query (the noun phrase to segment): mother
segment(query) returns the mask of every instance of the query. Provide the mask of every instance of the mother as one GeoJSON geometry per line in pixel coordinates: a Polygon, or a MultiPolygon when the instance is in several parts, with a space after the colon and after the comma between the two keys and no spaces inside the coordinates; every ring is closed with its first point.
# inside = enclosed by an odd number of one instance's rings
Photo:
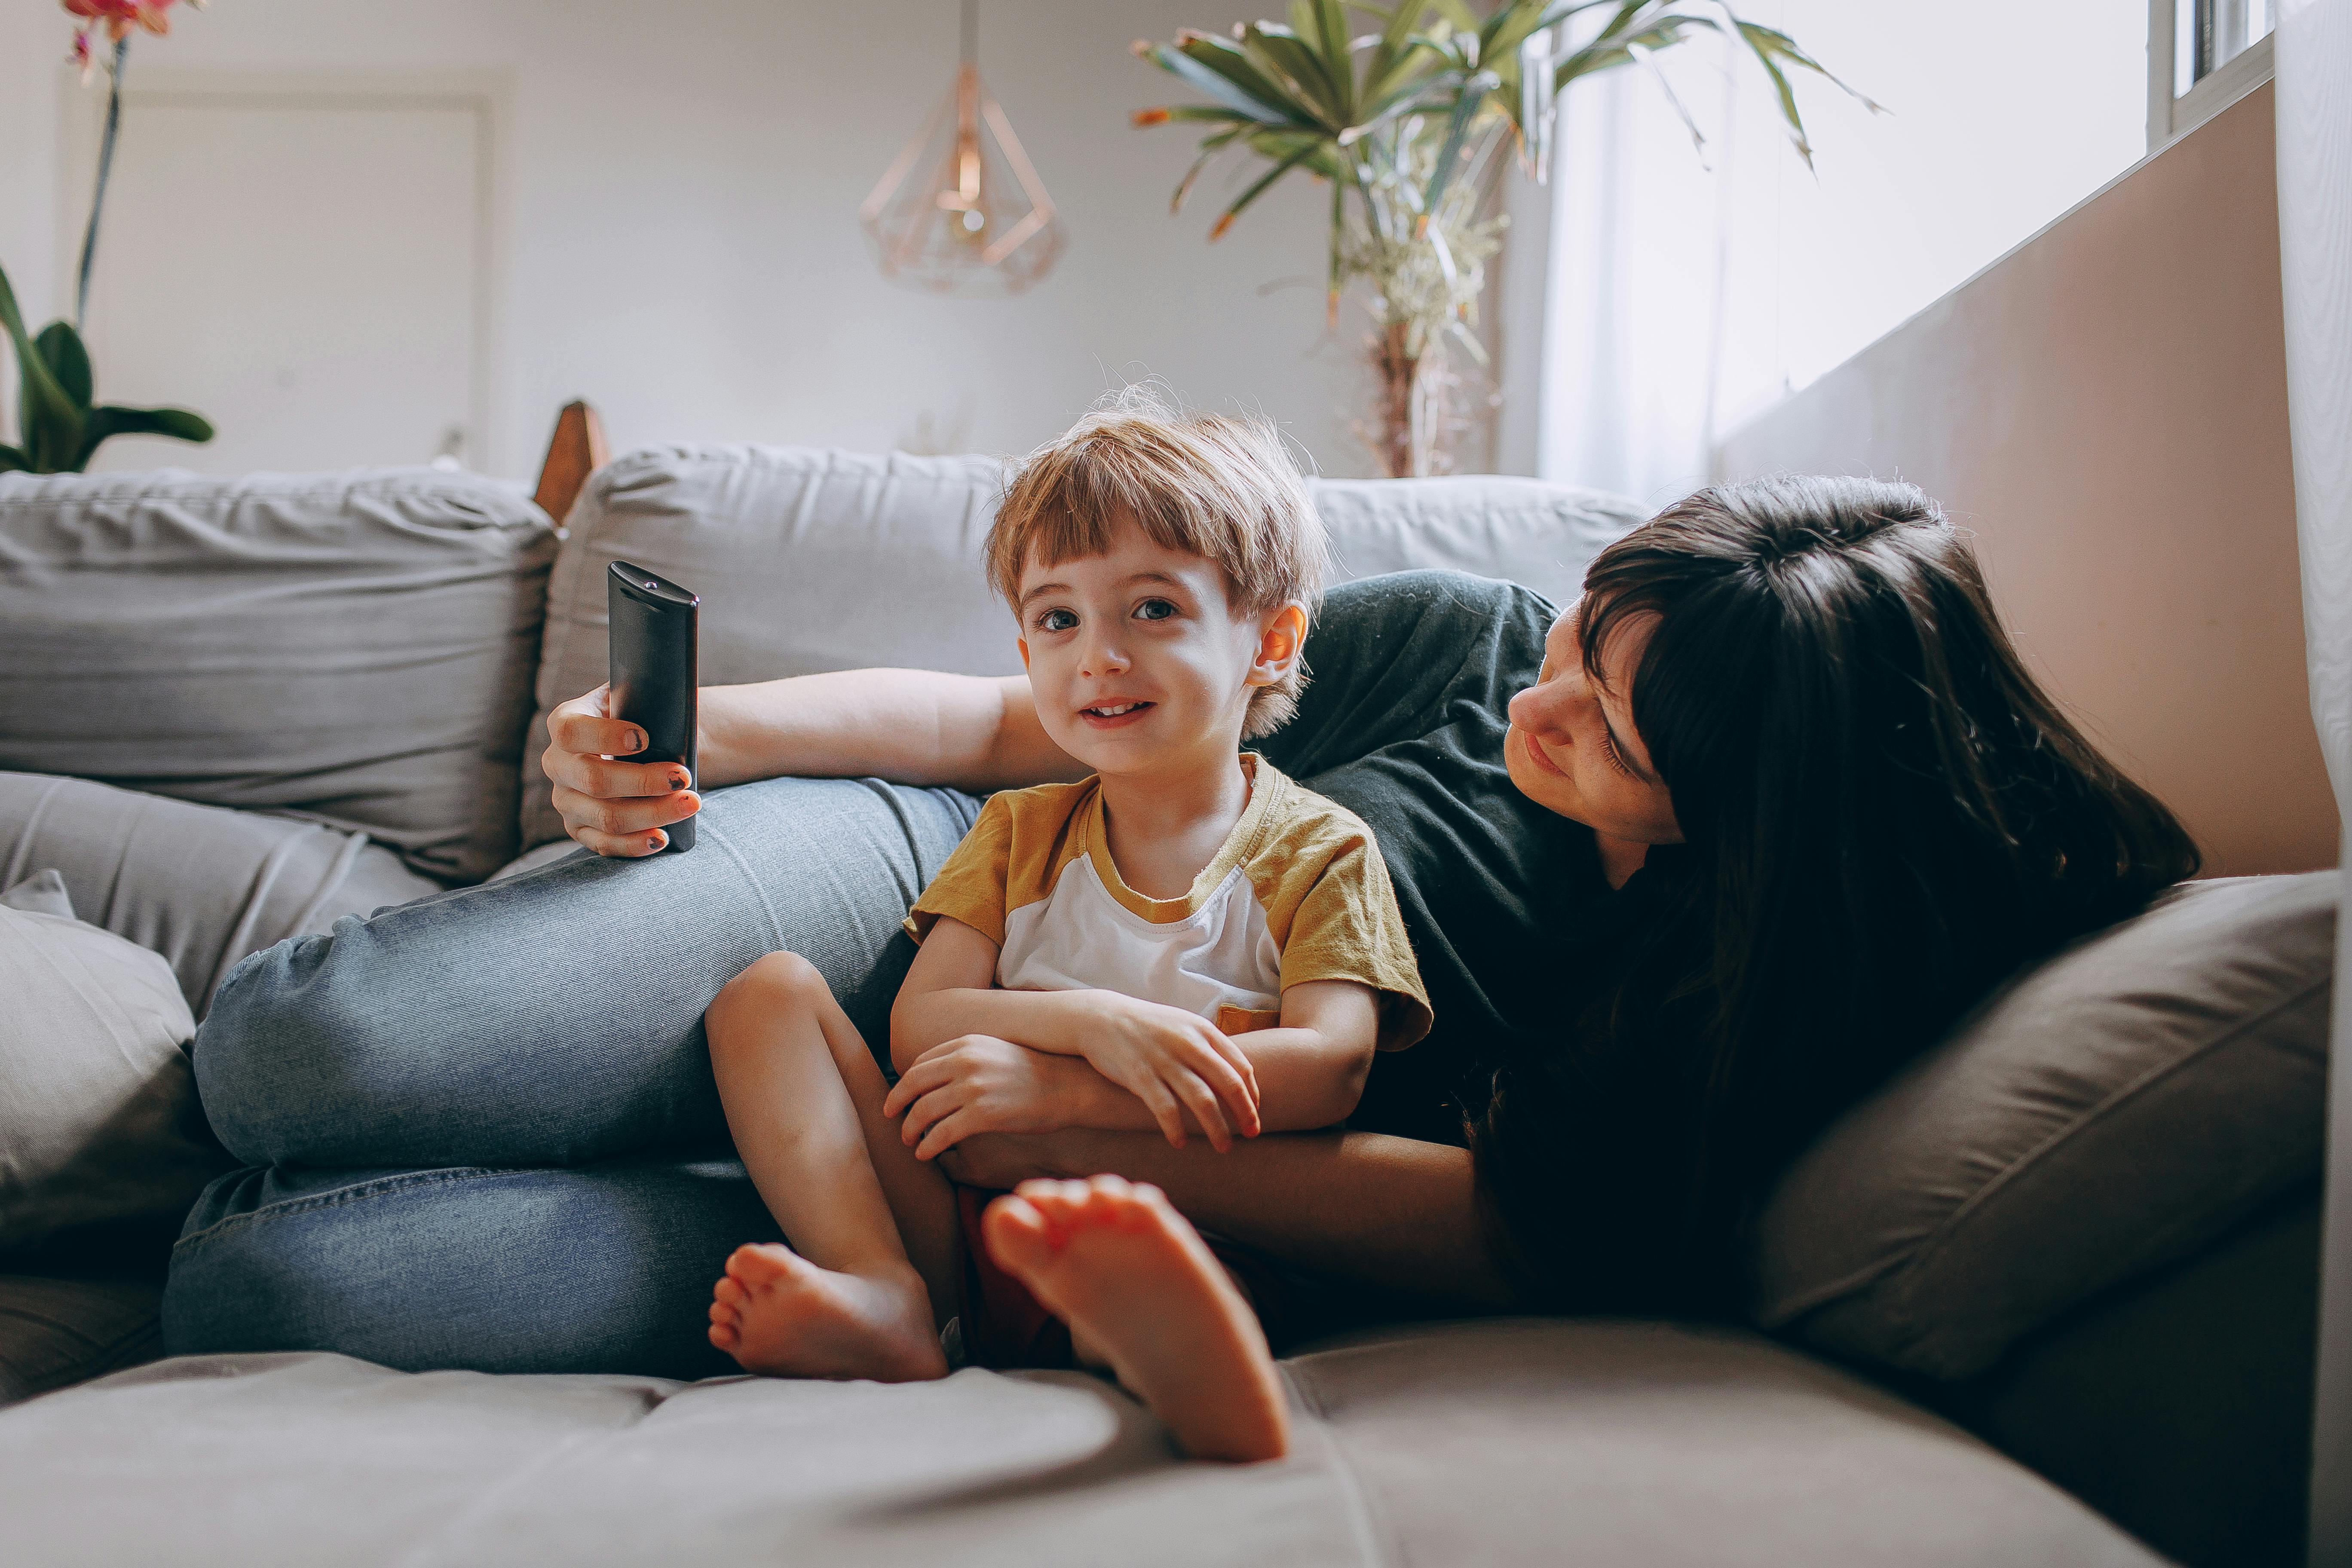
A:
{"type": "MultiPolygon", "coordinates": [[[[1317,676],[1295,726],[1266,746],[1277,764],[1362,814],[1381,835],[1429,982],[1440,1031],[1411,1054],[1381,1065],[1349,1132],[1265,1137],[1223,1154],[1118,1131],[1026,1133],[1041,1107],[999,1102],[992,1132],[954,1152],[954,1173],[980,1184],[1110,1169],[1159,1183],[1196,1223],[1329,1274],[1483,1304],[1615,1310],[1719,1310],[1730,1306],[1739,1228],[1772,1176],[1824,1123],[1930,1042],[2001,977],[2081,933],[2120,919],[2197,868],[2197,851],[2172,815],[2098,754],[2030,679],[1999,624],[1967,543],[1917,489],[1875,481],[1793,478],[1698,493],[1606,550],[1587,574],[1585,597],[1550,626],[1537,681],[1509,699],[1507,733],[1494,715],[1531,605],[1444,577],[1367,584],[1339,593],[1308,656],[1317,676]]],[[[989,788],[1067,776],[1071,766],[1037,728],[1023,682],[862,671],[706,693],[705,775],[715,784],[790,771],[989,788]]],[[[698,802],[659,767],[625,763],[631,737],[586,698],[557,710],[545,766],[575,838],[608,856],[642,855],[698,802]]],[[[1056,1058],[1065,1106],[1099,1091],[1083,1060],[1056,1058]]]]}

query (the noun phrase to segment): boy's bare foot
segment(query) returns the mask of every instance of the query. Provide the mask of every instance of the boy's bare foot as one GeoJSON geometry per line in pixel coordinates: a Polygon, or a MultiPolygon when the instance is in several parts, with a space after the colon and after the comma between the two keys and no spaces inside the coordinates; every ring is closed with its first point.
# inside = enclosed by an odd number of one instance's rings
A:
{"type": "Polygon", "coordinates": [[[910,1267],[900,1282],[823,1269],[779,1244],[757,1244],[740,1247],[730,1258],[709,1309],[711,1342],[752,1373],[790,1377],[895,1382],[944,1377],[947,1369],[923,1281],[910,1267]]]}
{"type": "Polygon", "coordinates": [[[1123,1384],[1170,1426],[1182,1449],[1192,1457],[1244,1462],[1279,1458],[1287,1448],[1287,1403],[1255,1316],[1195,1230],[1150,1185],[1132,1185],[1114,1174],[1084,1181],[1028,1181],[988,1208],[982,1226],[992,1258],[1105,1355],[1123,1384]]]}

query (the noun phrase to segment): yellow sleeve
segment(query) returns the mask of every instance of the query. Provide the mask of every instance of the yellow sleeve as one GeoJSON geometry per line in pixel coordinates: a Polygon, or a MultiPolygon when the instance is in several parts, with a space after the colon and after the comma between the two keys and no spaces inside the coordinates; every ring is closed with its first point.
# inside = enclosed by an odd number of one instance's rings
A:
{"type": "Polygon", "coordinates": [[[1297,901],[1282,950],[1280,974],[1283,988],[1315,981],[1343,980],[1368,985],[1381,993],[1381,1050],[1403,1049],[1427,1034],[1433,1017],[1386,868],[1369,828],[1349,817],[1354,831],[1336,845],[1297,901]]]}
{"type": "Polygon", "coordinates": [[[905,921],[905,929],[919,942],[941,916],[951,918],[980,931],[1001,947],[1004,940],[1008,872],[1013,835],[1010,795],[1002,793],[991,797],[970,830],[913,905],[905,921]]]}

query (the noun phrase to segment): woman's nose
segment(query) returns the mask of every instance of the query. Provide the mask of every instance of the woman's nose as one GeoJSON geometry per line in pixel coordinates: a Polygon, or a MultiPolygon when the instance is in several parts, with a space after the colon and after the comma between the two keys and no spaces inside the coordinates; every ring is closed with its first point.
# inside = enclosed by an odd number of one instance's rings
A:
{"type": "Polygon", "coordinates": [[[1557,712],[1556,695],[1547,691],[1546,683],[1538,683],[1521,689],[1509,700],[1507,705],[1507,712],[1511,722],[1523,730],[1549,729],[1557,712]]]}

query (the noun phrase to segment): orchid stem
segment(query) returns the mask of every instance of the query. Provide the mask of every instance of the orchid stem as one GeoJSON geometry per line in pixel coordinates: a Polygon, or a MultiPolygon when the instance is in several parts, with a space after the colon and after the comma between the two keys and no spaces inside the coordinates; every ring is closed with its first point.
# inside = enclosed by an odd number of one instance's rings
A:
{"type": "Polygon", "coordinates": [[[85,324],[88,299],[101,213],[118,135],[121,114],[121,85],[129,41],[128,36],[115,40],[110,86],[110,98],[90,213],[79,258],[74,330],[80,331],[85,324]]]}

